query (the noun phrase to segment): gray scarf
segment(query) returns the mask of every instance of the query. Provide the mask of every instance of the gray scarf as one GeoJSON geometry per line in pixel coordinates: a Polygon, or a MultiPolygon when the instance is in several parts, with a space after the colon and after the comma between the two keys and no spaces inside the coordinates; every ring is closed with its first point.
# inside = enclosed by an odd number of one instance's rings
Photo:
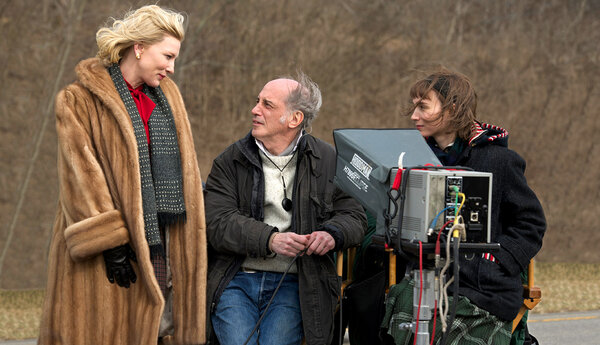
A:
{"type": "Polygon", "coordinates": [[[183,189],[180,154],[176,129],[170,107],[166,98],[160,87],[153,88],[145,85],[143,91],[156,105],[148,122],[150,137],[150,149],[148,145],[144,125],[136,105],[126,84],[118,64],[114,64],[107,68],[110,75],[132,121],[138,147],[145,236],[149,245],[152,258],[159,255],[164,257],[164,248],[161,241],[160,228],[180,222],[184,223],[186,219],[186,213],[183,195],[183,189]]]}

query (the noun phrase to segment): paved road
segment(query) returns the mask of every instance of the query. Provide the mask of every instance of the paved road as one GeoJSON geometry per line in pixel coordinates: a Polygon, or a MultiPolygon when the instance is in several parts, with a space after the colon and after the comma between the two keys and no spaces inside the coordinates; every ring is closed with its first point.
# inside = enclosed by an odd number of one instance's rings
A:
{"type": "Polygon", "coordinates": [[[541,345],[596,345],[600,344],[600,310],[595,311],[547,314],[532,314],[529,319],[528,326],[530,331],[538,340],[541,345]]]}
{"type": "MultiPolygon", "coordinates": [[[[596,311],[546,314],[534,314],[530,315],[528,323],[530,331],[539,341],[540,345],[600,345],[600,310],[596,311]]],[[[31,340],[11,341],[4,341],[0,340],[0,345],[36,345],[36,340],[30,339],[31,340]]],[[[345,344],[349,344],[346,338],[345,344]]]]}

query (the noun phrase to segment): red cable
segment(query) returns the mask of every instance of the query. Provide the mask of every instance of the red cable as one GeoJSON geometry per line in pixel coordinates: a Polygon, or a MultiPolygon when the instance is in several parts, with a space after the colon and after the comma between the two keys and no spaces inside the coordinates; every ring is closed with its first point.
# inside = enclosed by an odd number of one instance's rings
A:
{"type": "Polygon", "coordinates": [[[434,309],[433,322],[433,328],[431,340],[430,345],[433,345],[434,341],[435,334],[436,330],[436,324],[437,306],[437,300],[436,299],[434,305],[435,305],[434,309]]]}
{"type": "Polygon", "coordinates": [[[418,332],[421,303],[422,296],[423,282],[423,270],[422,249],[422,243],[423,242],[419,241],[419,266],[420,278],[419,297],[419,301],[416,320],[416,326],[413,345],[416,345],[418,332]]]}
{"type": "Polygon", "coordinates": [[[392,188],[393,189],[397,191],[400,187],[401,185],[403,170],[405,169],[398,169],[397,173],[396,174],[392,188]]]}
{"type": "Polygon", "coordinates": [[[437,240],[436,238],[435,254],[440,254],[440,236],[443,231],[453,220],[448,220],[440,229],[438,233],[437,240]]]}

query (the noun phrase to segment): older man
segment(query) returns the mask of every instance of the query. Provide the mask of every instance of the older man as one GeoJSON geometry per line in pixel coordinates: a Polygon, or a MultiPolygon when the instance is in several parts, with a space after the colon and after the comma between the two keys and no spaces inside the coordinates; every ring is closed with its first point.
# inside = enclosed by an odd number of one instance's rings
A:
{"type": "Polygon", "coordinates": [[[310,127],[321,106],[321,94],[318,86],[302,73],[296,79],[286,78],[269,81],[263,88],[252,111],[252,130],[247,136],[230,146],[214,160],[213,167],[206,183],[206,213],[209,248],[209,278],[207,295],[214,334],[221,345],[242,345],[250,335],[264,313],[259,329],[252,335],[250,344],[300,344],[304,337],[308,345],[330,343],[332,336],[334,314],[340,287],[332,255],[334,251],[359,244],[363,236],[366,223],[364,212],[357,202],[334,186],[332,181],[335,171],[335,151],[330,145],[306,133],[305,128],[310,127]],[[279,291],[275,291],[281,280],[279,291]]]}

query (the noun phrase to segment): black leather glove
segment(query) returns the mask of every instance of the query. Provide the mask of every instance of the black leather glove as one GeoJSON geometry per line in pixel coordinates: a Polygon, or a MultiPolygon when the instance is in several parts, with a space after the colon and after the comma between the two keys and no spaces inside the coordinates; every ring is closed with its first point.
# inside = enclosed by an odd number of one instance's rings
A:
{"type": "Polygon", "coordinates": [[[129,260],[137,261],[134,252],[128,243],[105,251],[103,252],[106,268],[107,277],[110,283],[114,283],[116,281],[119,286],[127,288],[130,286],[130,282],[135,284],[137,277],[133,268],[129,260]]]}

